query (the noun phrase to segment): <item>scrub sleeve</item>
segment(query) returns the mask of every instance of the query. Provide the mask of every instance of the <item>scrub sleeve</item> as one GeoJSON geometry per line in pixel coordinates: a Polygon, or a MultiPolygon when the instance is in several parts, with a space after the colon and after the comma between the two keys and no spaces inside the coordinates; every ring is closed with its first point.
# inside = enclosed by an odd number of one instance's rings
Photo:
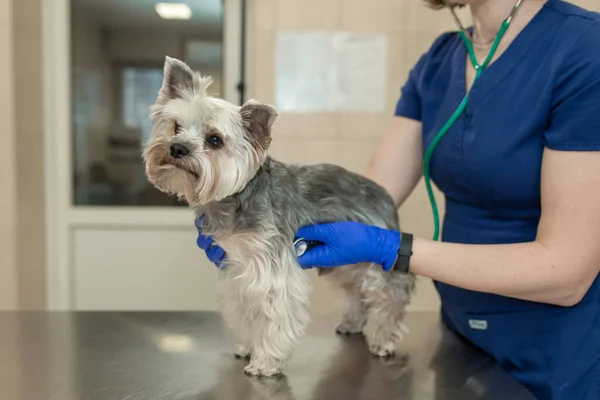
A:
{"type": "Polygon", "coordinates": [[[554,150],[575,151],[596,151],[600,149],[600,23],[597,19],[586,30],[573,46],[567,57],[572,61],[562,67],[561,79],[557,81],[549,124],[545,137],[546,141],[546,147],[554,150]]]}

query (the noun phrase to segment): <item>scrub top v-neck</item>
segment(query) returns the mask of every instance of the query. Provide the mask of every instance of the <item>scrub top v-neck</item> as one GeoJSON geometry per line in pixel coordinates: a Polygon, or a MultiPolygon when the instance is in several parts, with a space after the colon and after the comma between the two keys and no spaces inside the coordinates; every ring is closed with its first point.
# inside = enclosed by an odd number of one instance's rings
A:
{"type": "MultiPolygon", "coordinates": [[[[542,157],[545,148],[561,151],[600,151],[600,16],[561,0],[549,0],[502,54],[482,74],[469,91],[468,107],[435,149],[430,165],[431,179],[445,195],[446,209],[442,229],[442,241],[473,244],[500,244],[535,241],[541,211],[540,184],[542,157]]],[[[574,307],[564,308],[456,288],[439,282],[435,283],[442,300],[442,318],[449,327],[493,356],[540,399],[600,399],[600,285],[597,278],[584,300],[574,307]]],[[[458,106],[466,92],[467,51],[457,32],[448,32],[438,37],[412,70],[397,104],[396,115],[420,121],[422,125],[424,150],[458,106]]]]}

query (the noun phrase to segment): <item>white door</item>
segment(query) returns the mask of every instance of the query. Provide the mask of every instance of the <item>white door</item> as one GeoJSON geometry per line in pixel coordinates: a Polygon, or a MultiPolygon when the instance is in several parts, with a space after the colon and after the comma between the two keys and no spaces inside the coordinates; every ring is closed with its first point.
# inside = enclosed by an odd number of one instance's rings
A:
{"type": "Polygon", "coordinates": [[[166,55],[182,59],[196,69],[213,76],[215,94],[238,104],[242,97],[238,89],[244,72],[241,67],[243,0],[213,0],[191,1],[159,13],[154,0],[55,0],[45,2],[45,90],[47,235],[49,304],[51,309],[100,310],[176,310],[216,308],[214,289],[216,270],[194,245],[196,235],[191,212],[184,205],[154,189],[145,178],[141,158],[142,147],[152,128],[148,120],[148,106],[154,101],[162,79],[162,66],[166,55]]]}

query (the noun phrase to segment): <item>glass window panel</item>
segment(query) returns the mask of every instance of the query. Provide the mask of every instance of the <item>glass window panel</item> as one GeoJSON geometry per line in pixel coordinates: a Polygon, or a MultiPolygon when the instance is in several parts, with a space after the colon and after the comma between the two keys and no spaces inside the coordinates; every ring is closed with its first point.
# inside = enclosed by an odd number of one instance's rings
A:
{"type": "Polygon", "coordinates": [[[163,78],[162,66],[166,55],[182,59],[193,68],[213,77],[212,95],[223,96],[223,0],[186,1],[191,13],[190,19],[165,19],[160,17],[155,9],[156,2],[149,0],[71,0],[72,98],[73,171],[74,205],[99,206],[184,206],[177,199],[159,192],[146,180],[141,155],[144,145],[150,138],[152,127],[148,114],[150,105],[154,103],[163,78]]]}

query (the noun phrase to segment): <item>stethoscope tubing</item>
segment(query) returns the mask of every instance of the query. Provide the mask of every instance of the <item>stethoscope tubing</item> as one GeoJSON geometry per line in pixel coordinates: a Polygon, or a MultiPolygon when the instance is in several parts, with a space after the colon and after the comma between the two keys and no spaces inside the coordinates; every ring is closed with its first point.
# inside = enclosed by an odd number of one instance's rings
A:
{"type": "MultiPolygon", "coordinates": [[[[442,139],[466,109],[468,102],[468,91],[457,108],[435,136],[427,148],[424,155],[423,166],[424,179],[428,195],[432,210],[434,222],[434,228],[433,241],[439,240],[439,232],[440,228],[439,213],[431,183],[430,170],[430,165],[433,152],[442,139]]],[[[508,17],[503,21],[487,56],[482,64],[478,63],[472,43],[472,39],[462,24],[455,11],[453,6],[447,1],[448,5],[459,29],[459,33],[464,43],[469,55],[470,60],[476,71],[474,82],[478,79],[483,71],[489,64],[494,56],[501,41],[523,1],[524,0],[517,0],[508,17]]]]}

